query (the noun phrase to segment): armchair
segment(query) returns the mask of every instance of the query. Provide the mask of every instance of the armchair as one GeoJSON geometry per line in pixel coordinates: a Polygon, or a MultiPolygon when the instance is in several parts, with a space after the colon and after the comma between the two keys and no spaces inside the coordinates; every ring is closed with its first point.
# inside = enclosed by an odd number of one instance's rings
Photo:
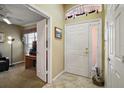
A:
{"type": "Polygon", "coordinates": [[[2,57],[2,56],[0,52],[0,72],[5,71],[7,71],[9,68],[9,59],[6,57],[2,57]]]}

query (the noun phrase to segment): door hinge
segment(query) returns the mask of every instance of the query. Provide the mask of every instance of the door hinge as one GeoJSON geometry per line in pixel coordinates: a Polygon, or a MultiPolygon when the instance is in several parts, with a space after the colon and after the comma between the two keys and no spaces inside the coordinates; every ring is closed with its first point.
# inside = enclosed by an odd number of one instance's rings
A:
{"type": "Polygon", "coordinates": [[[48,71],[46,71],[46,74],[48,74],[48,71]]]}

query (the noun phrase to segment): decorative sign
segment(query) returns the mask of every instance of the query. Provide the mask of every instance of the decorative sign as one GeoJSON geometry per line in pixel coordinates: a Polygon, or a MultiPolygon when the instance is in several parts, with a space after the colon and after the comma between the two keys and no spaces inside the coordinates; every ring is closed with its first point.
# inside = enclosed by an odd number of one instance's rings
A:
{"type": "Polygon", "coordinates": [[[72,18],[73,18],[73,19],[77,17],[77,16],[86,15],[86,16],[93,13],[97,13],[102,12],[102,4],[83,4],[75,6],[70,9],[66,11],[65,18],[65,20],[72,18]]]}
{"type": "Polygon", "coordinates": [[[0,32],[0,43],[3,43],[4,41],[4,33],[0,32]]]}

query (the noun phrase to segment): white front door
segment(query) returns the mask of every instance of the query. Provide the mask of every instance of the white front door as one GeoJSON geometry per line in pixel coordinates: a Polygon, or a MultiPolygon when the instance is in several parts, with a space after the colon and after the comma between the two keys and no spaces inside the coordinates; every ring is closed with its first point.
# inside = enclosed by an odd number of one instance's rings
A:
{"type": "Polygon", "coordinates": [[[108,36],[109,54],[108,69],[107,80],[106,84],[107,82],[107,87],[124,87],[124,5],[108,5],[107,16],[107,30],[109,34],[108,36]]]}
{"type": "Polygon", "coordinates": [[[68,72],[75,74],[84,76],[88,77],[88,51],[88,40],[89,34],[88,25],[86,22],[85,24],[81,24],[71,25],[66,26],[65,31],[65,52],[66,50],[65,57],[66,57],[65,60],[66,61],[65,66],[65,70],[68,72]]]}
{"type": "Polygon", "coordinates": [[[37,59],[36,70],[37,76],[41,79],[46,82],[46,19],[44,19],[38,22],[37,23],[37,59]]]}

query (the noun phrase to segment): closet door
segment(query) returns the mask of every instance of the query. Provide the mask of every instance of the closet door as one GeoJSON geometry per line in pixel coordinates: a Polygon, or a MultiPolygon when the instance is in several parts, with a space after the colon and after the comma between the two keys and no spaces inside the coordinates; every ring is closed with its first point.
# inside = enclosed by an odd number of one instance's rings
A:
{"type": "Polygon", "coordinates": [[[124,40],[123,42],[124,38],[124,5],[114,5],[110,8],[113,9],[109,12],[113,15],[110,17],[113,17],[112,20],[109,20],[108,18],[108,25],[109,41],[109,59],[108,72],[109,70],[108,77],[108,87],[124,87],[124,79],[123,81],[124,75],[123,71],[124,69],[124,40]]]}

